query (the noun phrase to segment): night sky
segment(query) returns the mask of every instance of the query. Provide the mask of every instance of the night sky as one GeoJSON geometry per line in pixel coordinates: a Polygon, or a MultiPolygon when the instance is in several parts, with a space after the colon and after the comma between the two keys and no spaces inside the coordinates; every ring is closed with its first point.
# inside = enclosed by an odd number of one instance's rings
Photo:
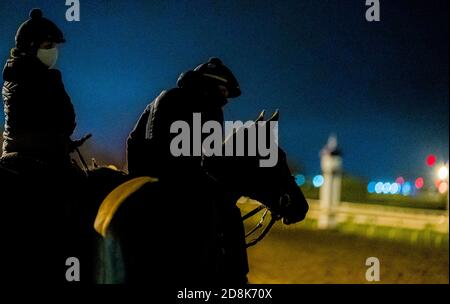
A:
{"type": "Polygon", "coordinates": [[[231,101],[225,111],[226,119],[244,121],[255,118],[260,110],[273,111],[280,108],[280,140],[289,157],[302,166],[307,175],[320,173],[319,151],[331,133],[336,134],[343,150],[345,170],[354,175],[369,178],[393,179],[400,175],[410,178],[429,173],[424,160],[429,153],[436,154],[440,162],[448,160],[449,101],[448,86],[448,0],[381,0],[381,22],[367,22],[365,18],[365,0],[225,1],[155,1],[81,0],[81,21],[69,23],[65,19],[65,0],[37,1],[1,0],[0,5],[0,58],[4,63],[13,44],[18,25],[25,20],[31,8],[38,7],[63,30],[68,41],[62,48],[58,67],[62,72],[66,88],[76,108],[78,120],[77,137],[92,131],[97,146],[111,153],[120,161],[124,160],[126,138],[143,109],[161,90],[173,87],[179,74],[214,56],[220,57],[234,72],[240,81],[243,94],[240,98],[231,101]]]}

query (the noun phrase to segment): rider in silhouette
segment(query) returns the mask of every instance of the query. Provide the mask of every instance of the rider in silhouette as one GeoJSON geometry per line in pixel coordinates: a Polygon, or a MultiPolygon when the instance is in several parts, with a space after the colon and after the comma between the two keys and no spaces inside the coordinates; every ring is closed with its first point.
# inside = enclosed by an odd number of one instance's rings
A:
{"type": "Polygon", "coordinates": [[[25,263],[31,255],[37,265],[31,266],[42,282],[64,280],[66,258],[83,256],[80,248],[87,229],[81,218],[83,212],[80,206],[84,201],[79,191],[84,179],[82,172],[73,165],[69,155],[76,145],[70,138],[76,126],[74,107],[64,87],[60,70],[54,69],[58,56],[58,45],[65,42],[63,34],[55,24],[43,16],[41,9],[33,9],[28,18],[19,28],[15,38],[15,44],[3,70],[3,95],[5,118],[3,153],[0,164],[20,177],[20,181],[14,183],[13,187],[2,188],[2,197],[8,197],[4,205],[10,221],[17,221],[20,217],[20,224],[7,221],[8,225],[15,228],[9,235],[10,240],[8,250],[3,251],[10,253],[12,272],[18,280],[27,279],[30,266],[25,263]]]}
{"type": "Polygon", "coordinates": [[[3,162],[12,157],[18,157],[22,159],[31,159],[56,169],[66,166],[70,161],[69,155],[71,143],[70,137],[76,126],[74,109],[70,98],[66,92],[62,81],[61,72],[53,68],[58,58],[58,45],[65,42],[62,32],[53,22],[43,16],[42,10],[33,9],[30,14],[30,18],[19,27],[16,36],[16,46],[12,49],[3,71],[3,93],[5,120],[3,151],[3,162]]]}
{"type": "Polygon", "coordinates": [[[176,211],[168,209],[172,223],[177,223],[182,234],[177,240],[178,248],[184,248],[183,252],[173,257],[171,264],[179,262],[177,267],[173,267],[177,272],[175,276],[181,282],[222,282],[245,283],[248,269],[243,228],[239,211],[235,205],[236,201],[227,200],[220,193],[215,180],[209,176],[209,168],[205,168],[205,156],[173,156],[170,149],[172,139],[177,135],[170,132],[170,128],[173,122],[182,120],[188,124],[193,131],[193,113],[201,113],[201,124],[207,121],[217,121],[223,126],[224,121],[223,108],[228,102],[228,98],[235,98],[241,95],[239,84],[232,72],[217,58],[211,58],[208,62],[201,64],[193,70],[181,74],[177,82],[177,87],[162,92],[144,111],[128,139],[128,168],[131,176],[150,176],[159,178],[163,184],[167,186],[167,191],[170,195],[171,208],[175,207],[176,211]],[[224,239],[228,237],[233,239],[231,247],[224,239]],[[237,229],[238,233],[237,238],[229,236],[231,230],[234,236],[237,229]],[[199,250],[206,244],[209,249],[199,250]],[[217,203],[210,203],[215,198],[217,203]],[[214,214],[218,215],[214,221],[214,214]]]}

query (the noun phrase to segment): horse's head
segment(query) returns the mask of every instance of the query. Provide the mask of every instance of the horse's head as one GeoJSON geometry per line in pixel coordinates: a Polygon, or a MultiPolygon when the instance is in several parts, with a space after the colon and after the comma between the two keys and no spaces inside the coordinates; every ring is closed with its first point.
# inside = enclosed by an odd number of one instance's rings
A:
{"type": "Polygon", "coordinates": [[[254,131],[249,131],[252,123],[238,129],[229,136],[224,144],[224,149],[232,140],[235,151],[239,137],[248,146],[244,149],[249,153],[250,145],[256,143],[257,148],[263,145],[272,147],[264,152],[270,151],[270,155],[261,152],[260,149],[256,149],[256,154],[247,153],[243,156],[225,157],[220,160],[220,172],[219,178],[229,189],[234,194],[234,198],[242,196],[246,196],[256,200],[262,203],[269,208],[271,212],[282,217],[285,224],[291,224],[303,220],[309,208],[306,200],[301,190],[297,184],[288,166],[286,154],[278,145],[278,126],[279,112],[274,113],[268,120],[264,120],[264,110],[253,123],[254,131]],[[251,140],[250,136],[257,136],[251,140]],[[267,161],[269,157],[272,161],[267,161]]]}

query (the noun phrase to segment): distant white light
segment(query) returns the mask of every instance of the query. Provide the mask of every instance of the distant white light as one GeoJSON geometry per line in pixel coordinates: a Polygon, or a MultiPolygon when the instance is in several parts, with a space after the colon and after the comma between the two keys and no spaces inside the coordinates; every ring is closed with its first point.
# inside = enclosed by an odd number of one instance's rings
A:
{"type": "Polygon", "coordinates": [[[391,183],[384,183],[383,186],[383,191],[381,191],[385,194],[389,194],[391,190],[391,183]]]}
{"type": "Polygon", "coordinates": [[[438,171],[438,175],[439,179],[444,180],[448,177],[449,173],[449,170],[447,166],[444,166],[440,167],[438,171]]]}
{"type": "Polygon", "coordinates": [[[381,194],[383,191],[383,185],[385,185],[381,182],[377,182],[379,183],[376,183],[375,187],[375,191],[377,194],[381,194]]]}
{"type": "Polygon", "coordinates": [[[313,183],[314,187],[318,188],[322,186],[324,182],[324,179],[322,175],[316,175],[313,179],[313,183]]]}
{"type": "Polygon", "coordinates": [[[396,183],[392,183],[394,184],[391,184],[390,191],[391,194],[398,194],[400,191],[400,184],[396,183]]]}

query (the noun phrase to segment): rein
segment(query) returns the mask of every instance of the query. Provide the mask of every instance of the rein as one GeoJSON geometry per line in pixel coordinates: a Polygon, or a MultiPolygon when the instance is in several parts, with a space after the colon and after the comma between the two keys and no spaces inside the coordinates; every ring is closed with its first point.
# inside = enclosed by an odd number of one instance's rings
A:
{"type": "MultiPolygon", "coordinates": [[[[264,210],[264,212],[259,222],[247,233],[246,232],[245,239],[253,234],[258,230],[262,228],[266,217],[270,210],[265,206],[261,204],[261,205],[257,207],[243,216],[242,219],[244,221],[256,215],[259,211],[264,210]]],[[[253,246],[260,242],[269,232],[273,226],[277,221],[281,219],[281,216],[275,215],[271,212],[271,219],[267,226],[265,227],[259,235],[248,243],[246,243],[246,248],[253,246]]]]}

